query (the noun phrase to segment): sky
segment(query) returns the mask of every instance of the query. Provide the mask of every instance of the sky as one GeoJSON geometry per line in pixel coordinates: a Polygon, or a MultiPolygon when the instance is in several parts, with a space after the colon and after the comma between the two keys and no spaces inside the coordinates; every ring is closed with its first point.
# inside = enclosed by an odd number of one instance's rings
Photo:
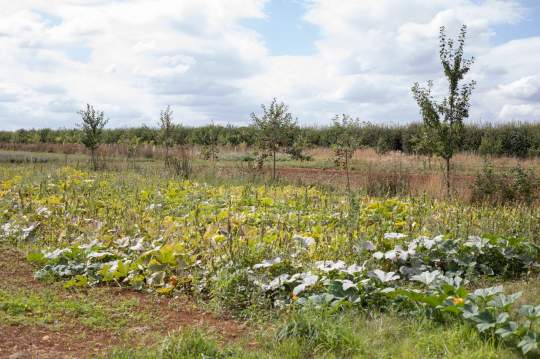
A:
{"type": "Polygon", "coordinates": [[[0,130],[14,130],[20,128],[72,128],[81,120],[76,112],[88,103],[105,112],[110,127],[156,126],[160,111],[170,104],[176,122],[192,127],[209,123],[241,125],[248,124],[251,112],[260,112],[260,105],[269,103],[274,97],[286,103],[301,125],[329,125],[334,115],[345,113],[371,123],[398,125],[421,120],[409,88],[416,82],[434,81],[436,96],[444,96],[446,89],[438,56],[438,34],[440,26],[446,26],[449,36],[456,37],[461,23],[469,26],[465,56],[475,56],[475,63],[466,81],[475,80],[470,121],[476,123],[522,121],[540,121],[540,0],[170,0],[0,0],[0,130]]]}

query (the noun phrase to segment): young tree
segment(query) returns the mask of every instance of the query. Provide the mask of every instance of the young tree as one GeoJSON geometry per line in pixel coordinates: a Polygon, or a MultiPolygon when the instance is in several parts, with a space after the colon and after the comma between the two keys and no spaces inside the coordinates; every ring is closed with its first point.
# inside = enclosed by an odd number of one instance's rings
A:
{"type": "Polygon", "coordinates": [[[238,150],[238,146],[240,145],[242,141],[242,137],[241,128],[235,127],[231,126],[233,125],[228,124],[225,129],[225,141],[227,145],[233,146],[235,152],[236,151],[238,150]]]}
{"type": "Polygon", "coordinates": [[[378,139],[375,148],[376,153],[381,156],[386,154],[392,150],[391,141],[390,143],[391,140],[387,134],[383,133],[378,139]]]}
{"type": "Polygon", "coordinates": [[[83,134],[82,141],[86,148],[90,150],[92,165],[94,170],[98,170],[98,163],[96,151],[101,143],[102,142],[103,130],[108,121],[108,120],[104,118],[104,112],[97,111],[89,104],[87,104],[86,108],[78,112],[82,118],[82,123],[81,125],[83,134]]]}
{"type": "Polygon", "coordinates": [[[337,137],[334,145],[335,155],[334,161],[337,166],[342,168],[345,170],[347,183],[347,191],[350,192],[350,178],[349,173],[350,161],[354,153],[360,146],[361,141],[360,140],[359,135],[361,128],[359,119],[354,119],[347,115],[343,114],[341,117],[337,116],[333,119],[333,131],[337,137]]]}
{"type": "Polygon", "coordinates": [[[170,163],[170,150],[174,144],[174,132],[176,127],[173,121],[173,112],[170,108],[170,106],[166,106],[168,107],[160,112],[160,141],[165,149],[165,166],[169,167],[170,163]]]}
{"type": "Polygon", "coordinates": [[[200,129],[199,134],[197,141],[202,145],[201,152],[202,155],[205,160],[210,160],[213,162],[217,161],[219,150],[219,142],[220,128],[213,123],[200,129]]]}
{"type": "MultiPolygon", "coordinates": [[[[421,132],[418,133],[418,135],[413,135],[411,140],[412,144],[412,151],[415,155],[427,157],[428,163],[428,168],[431,169],[431,161],[434,154],[434,150],[437,145],[436,141],[429,135],[428,131],[423,128],[421,132]]],[[[425,161],[424,166],[425,168],[425,161]]]]}
{"type": "Polygon", "coordinates": [[[288,107],[282,102],[280,103],[274,98],[269,107],[262,105],[263,114],[260,118],[252,112],[251,116],[257,135],[257,145],[259,149],[272,155],[273,162],[272,179],[276,180],[276,155],[281,149],[285,148],[294,141],[295,130],[297,127],[297,122],[288,111],[288,107]]]}
{"type": "Polygon", "coordinates": [[[130,134],[126,132],[121,137],[118,142],[126,147],[126,161],[129,169],[130,164],[135,169],[135,159],[136,153],[140,143],[140,138],[134,134],[130,134]]]}
{"type": "Polygon", "coordinates": [[[500,155],[502,151],[502,139],[495,134],[490,132],[483,136],[479,147],[478,152],[481,156],[486,157],[491,157],[500,155]]]}
{"type": "Polygon", "coordinates": [[[450,196],[450,162],[454,154],[458,150],[463,138],[463,120],[469,117],[470,97],[476,83],[472,81],[461,85],[459,84],[470,70],[475,58],[467,59],[463,58],[467,27],[463,24],[456,44],[446,36],[444,26],[440,30],[440,58],[446,78],[449,84],[449,94],[440,102],[435,101],[431,93],[433,84],[430,80],[427,87],[421,87],[417,82],[413,85],[412,90],[413,96],[420,108],[420,112],[426,129],[428,130],[428,135],[434,140],[434,153],[444,159],[446,164],[445,172],[447,196],[450,196]]]}
{"type": "Polygon", "coordinates": [[[312,161],[312,156],[308,155],[303,152],[309,146],[307,137],[304,131],[299,128],[297,128],[294,133],[294,140],[290,142],[288,146],[285,150],[286,153],[290,155],[293,160],[306,161],[312,161]]]}

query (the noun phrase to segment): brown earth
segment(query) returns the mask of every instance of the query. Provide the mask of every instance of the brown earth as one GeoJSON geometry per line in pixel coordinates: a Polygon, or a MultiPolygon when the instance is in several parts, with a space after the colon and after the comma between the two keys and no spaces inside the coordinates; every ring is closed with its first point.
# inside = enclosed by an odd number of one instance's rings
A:
{"type": "MultiPolygon", "coordinates": [[[[236,321],[200,310],[193,302],[188,299],[158,297],[153,295],[112,287],[91,288],[92,295],[105,298],[109,301],[132,299],[137,304],[133,310],[148,313],[150,318],[158,318],[157,320],[138,322],[129,322],[127,328],[122,328],[121,333],[114,329],[97,329],[86,326],[76,318],[64,317],[55,319],[56,325],[37,324],[33,325],[0,323],[0,358],[20,359],[25,358],[86,358],[101,353],[105,353],[115,347],[123,346],[136,347],[153,344],[169,333],[189,327],[204,327],[215,333],[221,342],[230,342],[241,338],[246,332],[246,325],[236,321]]],[[[56,295],[69,299],[72,292],[58,285],[42,283],[34,279],[32,266],[27,262],[21,250],[12,248],[0,247],[0,290],[7,292],[23,289],[32,293],[48,290],[54,290],[56,295]]],[[[2,307],[0,300],[0,312],[2,307]]]]}
{"type": "MultiPolygon", "coordinates": [[[[400,194],[421,195],[426,193],[435,198],[446,198],[445,182],[442,173],[438,171],[424,172],[412,172],[408,170],[355,169],[349,172],[350,185],[352,189],[361,189],[372,195],[395,195],[400,194]]],[[[345,189],[347,181],[345,171],[334,168],[285,167],[276,167],[276,174],[278,178],[287,182],[302,185],[318,185],[333,188],[345,189]]],[[[476,176],[464,174],[453,174],[451,178],[451,184],[455,197],[469,201],[471,193],[471,186],[476,176]]],[[[240,166],[224,166],[217,169],[216,177],[233,177],[241,174],[248,176],[257,173],[250,169],[240,166]]],[[[268,167],[262,171],[267,178],[271,177],[271,171],[268,167]]]]}

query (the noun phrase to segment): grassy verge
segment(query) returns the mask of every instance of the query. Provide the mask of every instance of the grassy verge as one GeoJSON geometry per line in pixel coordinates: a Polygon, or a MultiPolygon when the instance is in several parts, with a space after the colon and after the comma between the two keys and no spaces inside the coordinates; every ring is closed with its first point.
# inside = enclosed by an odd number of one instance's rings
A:
{"type": "Polygon", "coordinates": [[[223,345],[211,332],[198,330],[188,330],[172,334],[155,347],[143,349],[116,349],[104,357],[113,359],[134,358],[252,358],[510,358],[519,357],[516,353],[500,346],[493,340],[481,340],[474,329],[455,323],[448,325],[441,325],[422,317],[400,317],[390,314],[368,314],[351,311],[335,315],[318,311],[290,313],[276,323],[268,323],[255,334],[256,340],[255,345],[247,340],[243,343],[223,345]]]}
{"type": "Polygon", "coordinates": [[[148,314],[135,310],[140,303],[138,299],[132,298],[123,298],[117,299],[109,297],[98,297],[99,291],[92,291],[85,293],[79,293],[59,292],[52,289],[44,289],[39,291],[22,289],[13,291],[0,289],[0,322],[9,325],[41,325],[50,327],[58,330],[63,328],[69,322],[75,321],[91,329],[109,329],[118,330],[124,328],[131,322],[142,322],[149,321],[148,314]]]}

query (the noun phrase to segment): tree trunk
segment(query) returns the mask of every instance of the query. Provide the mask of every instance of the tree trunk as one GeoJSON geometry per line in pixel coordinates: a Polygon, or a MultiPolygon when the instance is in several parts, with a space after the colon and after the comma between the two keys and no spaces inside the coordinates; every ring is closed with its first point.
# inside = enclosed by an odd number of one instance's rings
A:
{"type": "Polygon", "coordinates": [[[92,148],[91,151],[91,158],[92,166],[95,171],[97,170],[97,165],[95,155],[95,149],[92,148]]]}
{"type": "Polygon", "coordinates": [[[447,198],[450,198],[451,193],[450,180],[450,158],[446,158],[446,173],[445,177],[446,181],[446,190],[447,198]]]}
{"type": "Polygon", "coordinates": [[[350,184],[349,169],[348,158],[348,154],[346,151],[345,156],[345,166],[346,174],[347,186],[347,190],[350,194],[350,184]]]}
{"type": "Polygon", "coordinates": [[[273,172],[272,179],[275,180],[276,178],[276,152],[277,151],[273,150],[273,172]]]}

